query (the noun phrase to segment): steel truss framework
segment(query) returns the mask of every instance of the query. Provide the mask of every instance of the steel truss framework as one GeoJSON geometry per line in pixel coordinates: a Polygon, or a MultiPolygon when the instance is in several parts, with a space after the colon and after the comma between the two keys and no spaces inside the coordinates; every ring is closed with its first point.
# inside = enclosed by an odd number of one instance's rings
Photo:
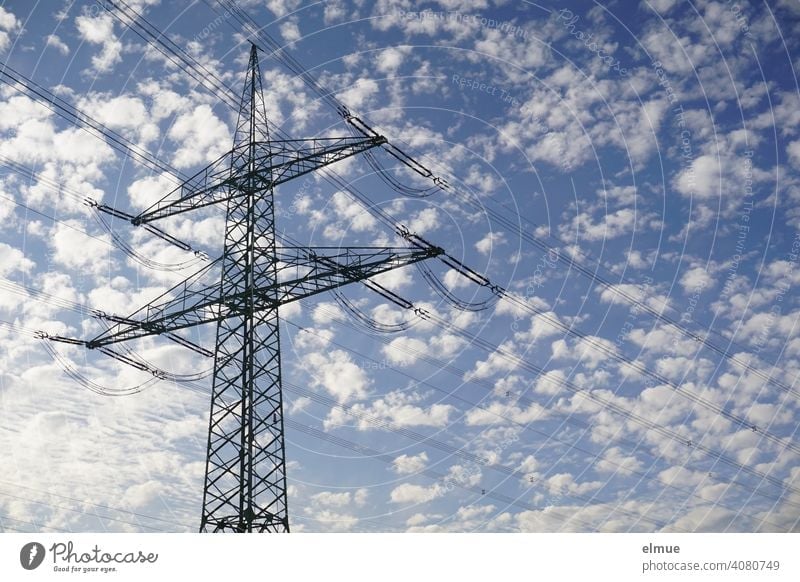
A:
{"type": "Polygon", "coordinates": [[[289,532],[278,306],[359,281],[394,302],[399,298],[368,278],[372,276],[444,254],[437,246],[411,244],[411,248],[381,247],[279,247],[276,242],[274,187],[338,161],[386,144],[384,136],[345,137],[281,140],[270,140],[256,46],[252,45],[232,149],[137,216],[103,206],[98,209],[119,216],[183,248],[189,248],[150,223],[209,205],[226,204],[225,241],[223,255],[154,301],[125,318],[96,311],[94,315],[111,322],[109,329],[91,340],[50,337],[58,341],[85,345],[145,370],[149,368],[110,348],[113,344],[152,335],[160,335],[214,359],[212,391],[200,532],[289,532]],[[208,323],[216,323],[216,349],[212,352],[175,333],[180,330],[208,323]],[[204,282],[216,268],[219,272],[219,284],[204,282]]]}

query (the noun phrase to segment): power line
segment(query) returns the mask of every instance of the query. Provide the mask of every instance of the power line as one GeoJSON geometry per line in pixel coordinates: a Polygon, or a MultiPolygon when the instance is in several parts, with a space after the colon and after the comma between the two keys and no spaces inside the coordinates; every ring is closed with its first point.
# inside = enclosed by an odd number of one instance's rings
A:
{"type": "Polygon", "coordinates": [[[114,149],[128,157],[134,158],[148,168],[162,172],[166,178],[179,182],[181,177],[175,170],[154,157],[148,151],[133,143],[117,132],[109,128],[84,112],[76,108],[64,100],[13,69],[6,63],[0,69],[0,82],[5,83],[20,93],[38,102],[87,133],[99,138],[114,149]]]}
{"type": "MultiPolygon", "coordinates": [[[[0,279],[0,288],[5,288],[25,296],[29,294],[44,302],[85,314],[86,310],[85,305],[65,300],[29,287],[5,280],[0,279]]],[[[434,359],[411,348],[401,346],[401,350],[412,355],[416,358],[421,357],[439,369],[452,373],[459,377],[463,377],[467,371],[454,369],[453,365],[439,360],[434,359]]],[[[417,382],[446,393],[451,397],[462,401],[470,406],[484,410],[488,409],[443,390],[428,382],[422,382],[410,375],[398,370],[402,374],[417,382]]],[[[537,433],[548,438],[554,438],[528,425],[524,425],[496,413],[497,417],[537,433]]],[[[366,355],[346,347],[335,341],[329,340],[334,344],[350,351],[366,359],[366,355]]],[[[288,320],[283,320],[288,324],[293,326],[302,331],[310,333],[314,332],[288,320]]],[[[570,414],[567,420],[587,430],[587,424],[574,420],[570,414]]],[[[523,405],[530,406],[534,402],[521,396],[517,402],[523,405]]],[[[591,455],[600,460],[600,456],[571,444],[571,447],[591,455]]],[[[638,449],[638,444],[632,443],[633,448],[638,449]]],[[[645,474],[635,471],[631,471],[641,476],[645,474]]],[[[744,485],[734,481],[733,483],[742,486],[744,485]]],[[[564,441],[560,441],[561,444],[569,444],[564,441]]],[[[758,491],[759,496],[764,494],[758,491]]],[[[382,341],[382,338],[376,338],[382,341]]]]}
{"type": "MultiPolygon", "coordinates": [[[[637,298],[615,284],[569,257],[565,257],[568,266],[587,278],[607,289],[630,304],[644,311],[688,338],[701,344],[715,353],[739,366],[768,383],[796,396],[800,396],[791,386],[754,366],[750,362],[742,360],[738,355],[730,353],[728,348],[721,347],[698,333],[692,331],[673,318],[662,312],[671,306],[664,305],[662,311],[656,310],[646,302],[637,298]]],[[[300,77],[309,87],[338,111],[347,110],[346,106],[334,96],[333,92],[324,89],[310,73],[261,27],[233,0],[215,0],[221,5],[225,6],[240,24],[255,38],[260,39],[273,49],[271,55],[300,77]]],[[[523,239],[546,252],[559,252],[557,248],[548,244],[525,229],[482,204],[474,195],[471,196],[449,187],[445,191],[451,191],[464,201],[481,211],[486,211],[495,219],[511,229],[523,239]]],[[[721,337],[731,345],[736,345],[732,338],[726,338],[711,328],[706,331],[721,337]]],[[[518,219],[524,220],[530,225],[534,223],[518,215],[518,219]]],[[[208,5],[217,12],[210,0],[205,0],[208,5]]],[[[367,129],[371,130],[370,125],[364,124],[367,129]]]]}
{"type": "Polygon", "coordinates": [[[80,510],[70,507],[53,504],[16,495],[6,492],[0,491],[0,496],[23,501],[34,504],[48,507],[52,509],[58,509],[84,515],[95,518],[99,520],[113,521],[119,523],[130,525],[153,531],[162,532],[166,530],[146,525],[136,522],[132,522],[121,519],[80,510]]]}
{"type": "MultiPolygon", "coordinates": [[[[434,364],[439,368],[449,372],[455,373],[457,376],[462,377],[466,371],[460,370],[456,370],[453,372],[453,366],[431,358],[419,353],[413,353],[418,351],[408,348],[402,348],[405,352],[410,353],[417,357],[421,356],[428,360],[430,363],[434,364]]],[[[65,306],[69,308],[71,307],[80,312],[86,309],[84,306],[65,301],[48,294],[43,294],[38,298],[47,302],[57,304],[63,307],[65,306]]],[[[484,408],[464,399],[451,394],[449,395],[452,397],[461,400],[473,407],[484,408]]],[[[530,406],[533,402],[520,396],[519,403],[530,406]]],[[[309,330],[287,320],[287,323],[296,327],[301,330],[313,333],[309,330]]],[[[579,423],[569,415],[568,420],[581,426],[585,429],[588,427],[583,423],[579,423]]],[[[523,427],[546,436],[544,432],[538,431],[532,427],[526,425],[523,427]]],[[[18,286],[21,290],[30,292],[35,290],[22,286],[18,286]]],[[[519,424],[512,420],[506,418],[501,415],[496,415],[500,418],[503,418],[515,424],[519,424]]],[[[0,280],[0,286],[4,286],[8,284],[8,282],[0,280]]],[[[407,374],[404,374],[420,384],[420,381],[407,374]]],[[[439,389],[436,387],[429,383],[422,383],[430,386],[439,389]]],[[[643,475],[638,471],[631,471],[636,474],[643,475]]],[[[733,483],[742,486],[744,485],[734,481],[733,483]]],[[[580,449],[574,445],[569,445],[573,448],[580,449]]],[[[364,357],[367,357],[358,352],[354,352],[364,357]]],[[[599,459],[601,458],[596,455],[592,455],[599,459]]],[[[765,495],[761,492],[758,492],[759,495],[765,495]]],[[[335,344],[344,347],[340,344],[333,342],[335,344]]],[[[562,441],[562,445],[567,443],[562,441]]],[[[638,448],[638,444],[633,446],[638,448]]],[[[591,454],[587,450],[586,453],[591,454]]]]}
{"type": "MultiPolygon", "coordinates": [[[[370,207],[372,212],[380,214],[393,228],[397,228],[398,226],[395,221],[392,220],[391,217],[380,209],[373,205],[370,207]]],[[[492,290],[499,294],[502,293],[504,298],[509,298],[511,296],[504,290],[492,285],[492,290]]],[[[723,408],[715,411],[718,415],[725,416],[726,411],[723,408]]],[[[416,315],[423,315],[425,319],[432,315],[423,311],[416,315]]],[[[767,438],[767,436],[777,438],[769,433],[762,433],[762,437],[767,438]]],[[[461,271],[469,273],[470,271],[463,265],[461,265],[461,271]]],[[[585,341],[592,341],[591,338],[576,336],[585,341]]],[[[631,360],[624,359],[620,361],[631,364],[631,360]]],[[[451,261],[451,266],[454,258],[447,256],[446,258],[451,261]]],[[[643,373],[653,373],[645,368],[643,373]]],[[[477,345],[477,338],[473,337],[473,342],[477,345]]],[[[568,334],[571,329],[571,325],[569,330],[565,330],[568,334]]],[[[487,286],[491,284],[484,278],[487,282],[487,286]]],[[[773,441],[777,443],[781,441],[773,441]]],[[[444,262],[448,265],[447,261],[444,262]]],[[[490,343],[485,345],[491,345],[490,343]]],[[[507,356],[510,354],[504,354],[507,356]]],[[[701,404],[703,402],[697,402],[701,404]]],[[[761,432],[760,430],[755,432],[761,432]]],[[[788,445],[786,445],[787,449],[788,445]]]]}
{"type": "Polygon", "coordinates": [[[90,501],[52,492],[48,490],[44,490],[3,480],[0,480],[0,484],[12,487],[16,489],[23,489],[44,494],[61,499],[95,507],[101,509],[123,513],[136,517],[182,527],[191,528],[192,526],[185,524],[129,510],[102,504],[98,504],[90,501]]]}
{"type": "MultiPolygon", "coordinates": [[[[440,392],[467,405],[468,409],[479,409],[515,426],[534,433],[548,441],[552,441],[589,456],[595,460],[586,467],[592,466],[601,461],[618,467],[626,472],[696,497],[703,501],[712,501],[724,505],[716,500],[705,499],[696,492],[662,480],[657,476],[650,475],[655,463],[645,471],[627,467],[603,456],[603,452],[599,453],[593,452],[573,442],[558,438],[555,434],[538,429],[530,423],[522,423],[484,406],[466,399],[431,382],[421,380],[399,368],[392,371],[407,378],[415,385],[423,386],[440,392]]],[[[436,368],[448,372],[461,380],[467,372],[458,369],[448,363],[412,348],[400,345],[393,348],[417,358],[422,359],[436,368]]],[[[605,448],[615,445],[624,445],[636,452],[641,452],[653,458],[655,462],[663,459],[641,448],[641,444],[616,435],[608,434],[609,440],[605,448]]],[[[728,484],[737,486],[753,494],[777,503],[781,496],[776,497],[739,481],[731,480],[728,484]]],[[[578,420],[568,413],[563,420],[580,428],[585,432],[589,430],[597,430],[597,426],[578,420]]],[[[365,354],[332,339],[324,338],[329,343],[367,360],[376,361],[365,354]]],[[[520,394],[515,396],[515,404],[530,407],[536,403],[520,394]]],[[[318,335],[314,331],[284,318],[285,323],[295,327],[298,331],[318,335]]],[[[474,378],[464,383],[483,386],[491,391],[493,386],[474,378]]],[[[793,503],[789,498],[781,501],[788,506],[800,508],[800,503],[793,503]]],[[[336,322],[358,331],[356,327],[352,326],[341,320],[336,322]]],[[[378,337],[373,338],[387,345],[388,341],[378,337]]]]}

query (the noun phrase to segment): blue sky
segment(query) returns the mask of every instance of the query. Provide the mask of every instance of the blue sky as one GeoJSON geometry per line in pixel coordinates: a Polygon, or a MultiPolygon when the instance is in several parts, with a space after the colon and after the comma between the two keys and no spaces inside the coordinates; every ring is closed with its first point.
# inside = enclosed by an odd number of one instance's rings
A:
{"type": "MultiPolygon", "coordinates": [[[[362,157],[337,163],[335,172],[387,214],[513,294],[501,300],[437,260],[384,275],[378,281],[436,317],[425,321],[357,285],[343,290],[348,303],[394,332],[371,332],[330,293],[281,309],[290,515],[293,531],[797,531],[800,514],[800,463],[797,431],[800,361],[798,200],[800,196],[800,93],[797,81],[800,10],[795,2],[534,2],[237,0],[236,4],[356,114],[451,185],[422,199],[393,190],[362,157]],[[462,302],[487,303],[482,311],[463,310],[428,283],[427,274],[462,302]]],[[[33,331],[89,338],[103,329],[88,310],[127,315],[196,270],[202,261],[119,219],[99,223],[84,197],[136,214],[175,187],[172,178],[49,110],[5,77],[0,89],[0,445],[0,526],[8,531],[195,531],[199,524],[210,381],[163,382],[82,347],[42,342],[33,331]],[[130,396],[99,395],[70,376],[70,369],[104,389],[144,388],[130,396]]],[[[120,8],[87,2],[3,2],[0,6],[0,60],[180,174],[191,174],[230,148],[236,115],[219,85],[240,91],[252,34],[217,1],[185,3],[131,0],[136,26],[128,26],[120,8]],[[162,31],[205,72],[193,75],[157,49],[143,29],[162,31]]],[[[278,230],[308,245],[397,245],[403,240],[340,187],[314,176],[277,188],[278,230]]],[[[269,120],[295,138],[350,134],[335,110],[283,63],[262,52],[261,65],[269,120]]],[[[221,253],[225,211],[214,208],[167,220],[161,227],[214,258],[221,253]]],[[[152,337],[130,346],[158,367],[181,375],[209,369],[209,359],[152,337]]],[[[374,161],[405,185],[431,186],[379,150],[374,161]]],[[[197,330],[196,341],[213,346],[213,330],[197,330]]]]}

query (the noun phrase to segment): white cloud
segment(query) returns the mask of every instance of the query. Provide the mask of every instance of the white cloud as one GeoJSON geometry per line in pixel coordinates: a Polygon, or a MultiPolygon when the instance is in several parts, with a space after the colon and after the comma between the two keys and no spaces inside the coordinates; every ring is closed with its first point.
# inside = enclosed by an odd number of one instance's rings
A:
{"type": "Polygon", "coordinates": [[[437,486],[430,486],[426,487],[412,484],[404,483],[393,489],[390,495],[391,502],[401,504],[419,504],[427,502],[438,496],[439,492],[437,486]]]}
{"type": "Polygon", "coordinates": [[[547,47],[533,38],[524,40],[500,30],[491,28],[482,28],[482,37],[474,43],[474,48],[477,55],[485,58],[485,54],[496,59],[501,62],[512,63],[527,70],[536,69],[545,64],[548,56],[548,51],[547,47]]]}
{"type": "Polygon", "coordinates": [[[376,61],[377,70],[385,74],[390,74],[395,72],[403,63],[406,51],[392,47],[382,50],[378,55],[376,61]]]}
{"type": "Polygon", "coordinates": [[[326,427],[356,420],[359,430],[366,430],[379,428],[364,418],[358,418],[358,413],[379,421],[388,422],[395,426],[406,427],[424,426],[431,427],[443,427],[448,425],[450,416],[455,410],[453,406],[439,403],[426,407],[421,404],[425,397],[417,392],[392,391],[368,404],[358,403],[350,406],[349,410],[357,414],[347,414],[339,408],[333,408],[330,412],[324,423],[326,427]]]}
{"type": "Polygon", "coordinates": [[[19,20],[17,18],[13,13],[1,6],[0,7],[0,29],[7,30],[13,30],[20,26],[19,20]]]}
{"type": "Polygon", "coordinates": [[[302,0],[267,0],[266,3],[267,8],[278,18],[284,17],[288,14],[297,10],[300,5],[302,0]]]}
{"type": "MultiPolygon", "coordinates": [[[[326,509],[325,510],[313,511],[310,507],[305,511],[315,521],[319,524],[325,526],[333,531],[348,531],[353,529],[358,523],[358,518],[353,515],[334,512],[326,509]]],[[[297,531],[296,526],[292,531],[297,531]]]]}
{"type": "Polygon", "coordinates": [[[516,333],[514,337],[517,341],[532,344],[541,339],[564,333],[564,331],[558,327],[559,323],[563,324],[557,314],[550,310],[549,312],[539,313],[530,318],[530,328],[523,332],[516,333]]]}
{"type": "Polygon", "coordinates": [[[601,481],[577,483],[572,475],[568,473],[559,473],[548,478],[545,483],[549,490],[553,494],[562,494],[583,495],[599,489],[603,484],[601,481]]]}
{"type": "Polygon", "coordinates": [[[19,21],[13,13],[1,6],[0,7],[0,53],[6,52],[11,42],[11,35],[16,32],[22,27],[19,21]]]}
{"type": "Polygon", "coordinates": [[[70,51],[69,47],[59,36],[52,34],[46,37],[46,45],[54,48],[60,52],[64,56],[68,55],[70,51]]]}
{"type": "Polygon", "coordinates": [[[800,140],[796,140],[791,142],[787,144],[786,149],[789,160],[796,170],[800,170],[800,140]]]}
{"type": "Polygon", "coordinates": [[[372,280],[392,290],[398,290],[407,287],[413,283],[413,280],[411,276],[411,269],[408,267],[402,267],[393,269],[370,278],[372,280]]]}
{"type": "Polygon", "coordinates": [[[412,527],[422,525],[428,521],[433,517],[420,513],[416,513],[406,520],[406,525],[412,527]]]}
{"type": "Polygon", "coordinates": [[[143,210],[148,208],[157,202],[175,189],[175,182],[164,174],[161,174],[153,176],[149,176],[136,180],[129,185],[128,190],[128,195],[132,206],[137,209],[143,210]]]}
{"type": "Polygon", "coordinates": [[[140,510],[147,507],[159,498],[164,492],[164,485],[156,481],[151,480],[143,483],[134,484],[127,488],[121,500],[124,505],[136,510],[140,510]]]}
{"type": "Polygon", "coordinates": [[[475,247],[481,254],[488,255],[493,253],[495,245],[499,246],[505,243],[506,239],[504,233],[495,231],[494,232],[490,232],[482,239],[475,243],[475,247]]]}
{"type": "Polygon", "coordinates": [[[512,342],[505,341],[499,347],[504,352],[495,351],[490,354],[486,360],[477,360],[473,370],[466,373],[464,377],[464,381],[470,381],[474,379],[481,379],[488,378],[499,373],[506,373],[516,369],[518,365],[515,360],[507,356],[506,353],[514,353],[514,346],[512,342]]]}
{"type": "Polygon", "coordinates": [[[595,464],[595,468],[600,472],[607,473],[614,473],[626,475],[642,469],[642,462],[633,455],[625,455],[619,447],[610,447],[603,452],[603,457],[595,464]]]}
{"type": "Polygon", "coordinates": [[[327,353],[314,352],[305,356],[301,365],[312,373],[312,386],[324,388],[341,403],[365,398],[371,382],[364,370],[352,361],[348,353],[341,350],[333,350],[327,353]]]}
{"type": "Polygon", "coordinates": [[[232,146],[232,136],[226,125],[215,115],[210,106],[203,104],[195,107],[192,111],[179,115],[170,129],[168,135],[177,145],[172,159],[175,166],[182,169],[205,162],[210,162],[216,159],[232,146]]]}
{"type": "Polygon", "coordinates": [[[323,325],[342,320],[347,318],[337,304],[332,302],[321,302],[315,306],[312,315],[313,322],[319,325],[323,325]]]}
{"type": "Polygon", "coordinates": [[[636,222],[636,212],[630,208],[622,208],[609,213],[604,213],[597,223],[590,214],[583,212],[573,216],[570,227],[562,226],[562,237],[566,240],[574,240],[576,231],[580,237],[590,241],[597,241],[611,239],[633,232],[636,222]]]}
{"type": "Polygon", "coordinates": [[[378,94],[379,90],[378,84],[375,80],[361,78],[350,84],[349,88],[339,93],[338,98],[349,107],[353,110],[363,110],[368,108],[373,98],[378,94]]]}
{"type": "Polygon", "coordinates": [[[447,288],[451,290],[468,287],[474,283],[460,272],[450,268],[445,274],[443,278],[443,282],[447,288]]]}
{"type": "Polygon", "coordinates": [[[429,345],[433,354],[441,358],[451,358],[456,356],[457,352],[467,345],[467,341],[461,337],[447,332],[444,332],[430,339],[429,345]]]}
{"type": "Polygon", "coordinates": [[[738,157],[728,154],[718,156],[705,154],[699,156],[692,161],[691,165],[680,172],[674,181],[674,185],[678,192],[687,197],[693,197],[701,201],[712,200],[720,197],[725,203],[723,209],[737,208],[739,204],[748,194],[746,190],[749,182],[751,196],[758,184],[770,179],[769,173],[756,167],[745,157],[738,157]]]}
{"type": "MultiPolygon", "coordinates": [[[[8,468],[2,477],[4,489],[14,488],[19,496],[47,501],[48,504],[21,503],[9,504],[0,500],[5,515],[36,523],[39,527],[83,531],[140,531],[146,526],[175,531],[195,531],[196,524],[197,485],[202,482],[203,452],[199,444],[205,425],[201,420],[208,398],[164,383],[154,390],[146,390],[134,398],[108,398],[96,396],[65,380],[60,369],[49,362],[43,364],[36,349],[23,375],[12,377],[4,375],[5,396],[11,399],[5,409],[17,419],[8,421],[0,438],[0,447],[7,452],[8,468]],[[167,437],[174,423],[191,419],[201,431],[177,446],[167,437]],[[155,419],[150,413],[154,407],[160,407],[167,399],[172,403],[155,419]],[[97,442],[103,442],[103,463],[96,463],[97,442]],[[170,524],[149,519],[148,515],[164,517],[170,524]],[[117,509],[98,508],[92,504],[106,505],[117,509]],[[82,503],[73,503],[66,498],[86,500],[82,503]],[[164,506],[170,507],[167,514],[160,514],[164,506]],[[40,470],[46,461],[47,471],[40,470]]],[[[125,370],[106,379],[110,385],[128,384],[135,375],[125,370]]]]}
{"type": "Polygon", "coordinates": [[[677,2],[677,0],[647,0],[641,4],[644,6],[650,6],[659,13],[664,14],[670,10],[677,2]]]}
{"type": "Polygon", "coordinates": [[[324,15],[324,21],[326,25],[329,25],[342,20],[347,16],[346,8],[341,0],[330,0],[325,4],[324,15]]]}
{"type": "Polygon", "coordinates": [[[312,495],[311,499],[314,504],[326,507],[334,507],[339,508],[352,504],[352,497],[350,491],[336,492],[324,491],[319,493],[312,495]]]}
{"type": "Polygon", "coordinates": [[[34,262],[26,257],[23,252],[5,243],[0,242],[0,276],[5,277],[10,274],[15,272],[30,273],[35,266],[34,262]]]}
{"type": "Polygon", "coordinates": [[[76,17],[75,22],[81,38],[88,43],[101,45],[101,52],[92,57],[93,70],[97,73],[109,72],[113,66],[121,61],[122,44],[114,33],[114,19],[110,14],[101,13],[95,17],[87,14],[76,17]]]}
{"type": "Polygon", "coordinates": [[[588,335],[574,341],[571,346],[563,339],[556,340],[552,344],[553,359],[571,359],[580,361],[583,365],[589,369],[594,369],[601,363],[610,357],[608,353],[617,353],[618,351],[614,343],[604,338],[598,336],[588,335]]]}
{"type": "MultiPolygon", "coordinates": [[[[0,102],[0,129],[9,132],[0,141],[0,154],[22,164],[42,166],[39,173],[56,182],[64,182],[68,187],[83,191],[87,190],[84,180],[95,180],[102,177],[97,165],[114,159],[113,150],[103,141],[76,127],[68,127],[62,131],[56,131],[52,114],[47,112],[45,108],[25,97],[13,96],[5,102],[0,102]],[[71,164],[62,168],[59,163],[71,164]]],[[[94,191],[86,194],[97,195],[94,191]]]]}
{"type": "Polygon", "coordinates": [[[498,425],[510,422],[527,425],[538,420],[544,420],[548,415],[547,410],[537,403],[533,402],[526,408],[522,408],[516,405],[494,401],[488,407],[478,408],[474,408],[469,411],[466,416],[466,424],[469,426],[475,426],[498,425]]]}
{"type": "Polygon", "coordinates": [[[440,220],[438,210],[435,208],[426,208],[413,215],[408,222],[407,226],[408,226],[410,232],[420,234],[422,235],[435,229],[440,225],[440,220]]]}
{"type": "Polygon", "coordinates": [[[675,74],[677,79],[680,75],[691,75],[695,70],[708,62],[714,52],[711,43],[695,42],[688,36],[682,36],[667,27],[653,27],[649,33],[642,35],[641,40],[653,60],[659,60],[666,71],[675,74]]]}
{"type": "Polygon", "coordinates": [[[535,385],[535,390],[540,393],[547,395],[553,395],[557,394],[563,390],[566,377],[564,373],[560,370],[550,370],[539,376],[535,385]]]}
{"type": "Polygon", "coordinates": [[[695,267],[686,271],[681,278],[680,283],[683,288],[685,293],[695,293],[697,289],[701,290],[708,290],[714,285],[715,281],[713,277],[708,272],[704,267],[695,267]]]}
{"type": "Polygon", "coordinates": [[[382,348],[383,352],[392,363],[400,365],[409,365],[415,363],[419,357],[426,355],[427,351],[427,344],[423,341],[419,339],[408,337],[398,337],[393,340],[382,348]]]}
{"type": "Polygon", "coordinates": [[[99,240],[95,238],[91,238],[80,232],[80,223],[76,221],[67,221],[63,223],[59,223],[54,226],[51,233],[51,242],[54,253],[53,257],[56,263],[71,269],[75,269],[85,272],[98,274],[104,271],[108,271],[112,260],[110,254],[110,245],[101,241],[108,240],[108,236],[101,236],[99,240]],[[67,224],[75,227],[70,229],[67,224]]]}
{"type": "Polygon", "coordinates": [[[152,122],[142,98],[130,95],[111,96],[94,94],[78,101],[78,107],[108,127],[128,137],[145,144],[156,139],[159,134],[158,125],[152,122]]]}
{"type": "Polygon", "coordinates": [[[401,475],[414,474],[424,470],[428,462],[428,457],[427,453],[423,451],[421,454],[412,456],[404,454],[395,458],[393,462],[393,469],[396,473],[401,475]]]}
{"type": "Polygon", "coordinates": [[[335,235],[328,238],[342,238],[348,229],[357,232],[365,232],[373,230],[376,225],[376,220],[374,216],[361,205],[353,200],[350,196],[341,191],[337,191],[332,195],[331,200],[333,207],[332,216],[336,218],[337,223],[341,222],[345,225],[337,229],[335,235]]]}
{"type": "Polygon", "coordinates": [[[281,35],[283,39],[287,44],[292,43],[302,38],[298,23],[294,21],[287,21],[281,24],[280,29],[281,35]]]}
{"type": "Polygon", "coordinates": [[[608,198],[611,203],[615,203],[627,206],[632,206],[639,198],[637,188],[631,185],[632,186],[614,186],[598,191],[598,196],[602,198],[608,198]]]}
{"type": "Polygon", "coordinates": [[[6,100],[0,103],[0,130],[4,131],[13,128],[17,128],[27,121],[39,121],[47,119],[53,116],[52,112],[40,103],[22,95],[13,95],[6,100]]]}

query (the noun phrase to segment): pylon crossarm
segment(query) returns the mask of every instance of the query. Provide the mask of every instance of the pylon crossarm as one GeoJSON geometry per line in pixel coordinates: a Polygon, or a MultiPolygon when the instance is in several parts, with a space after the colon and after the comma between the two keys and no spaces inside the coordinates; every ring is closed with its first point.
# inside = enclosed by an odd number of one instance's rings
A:
{"type": "Polygon", "coordinates": [[[161,208],[180,204],[184,201],[197,200],[198,207],[214,203],[214,196],[231,183],[230,167],[232,159],[241,154],[232,150],[225,153],[172,190],[142,213],[131,218],[131,223],[137,226],[149,222],[146,218],[153,212],[161,208]],[[200,203],[208,199],[212,200],[206,204],[200,203]]]}
{"type": "MultiPolygon", "coordinates": [[[[323,247],[312,248],[281,249],[276,255],[280,261],[278,282],[270,285],[258,284],[269,279],[268,274],[257,274],[253,292],[255,310],[259,312],[311,296],[439,255],[440,249],[399,250],[390,248],[354,248],[330,250],[323,247]]],[[[85,343],[92,349],[136,338],[169,333],[186,328],[222,320],[243,313],[247,308],[251,293],[246,291],[221,295],[219,285],[211,285],[193,289],[186,283],[176,286],[183,290],[179,296],[147,305],[128,317],[120,319],[110,330],[85,343]]]]}
{"type": "MultiPolygon", "coordinates": [[[[298,270],[316,268],[319,262],[330,265],[337,264],[342,268],[354,268],[363,264],[372,264],[383,261],[389,266],[396,260],[398,266],[405,266],[409,251],[408,247],[371,247],[367,246],[359,247],[328,247],[324,246],[306,247],[282,246],[274,249],[257,247],[256,251],[257,257],[269,257],[274,256],[281,266],[280,270],[283,277],[293,267],[298,270]]],[[[431,256],[438,256],[437,252],[424,249],[431,256]]]]}
{"type": "Polygon", "coordinates": [[[245,194],[235,185],[244,183],[252,177],[262,182],[258,185],[263,189],[271,188],[308,173],[383,144],[386,140],[381,136],[371,136],[367,138],[346,137],[301,139],[264,142],[255,142],[255,167],[238,161],[247,159],[252,144],[242,144],[228,152],[169,193],[158,202],[131,220],[134,225],[145,225],[153,221],[200,208],[225,202],[245,194]],[[231,168],[247,168],[247,171],[231,172],[231,168]]]}

